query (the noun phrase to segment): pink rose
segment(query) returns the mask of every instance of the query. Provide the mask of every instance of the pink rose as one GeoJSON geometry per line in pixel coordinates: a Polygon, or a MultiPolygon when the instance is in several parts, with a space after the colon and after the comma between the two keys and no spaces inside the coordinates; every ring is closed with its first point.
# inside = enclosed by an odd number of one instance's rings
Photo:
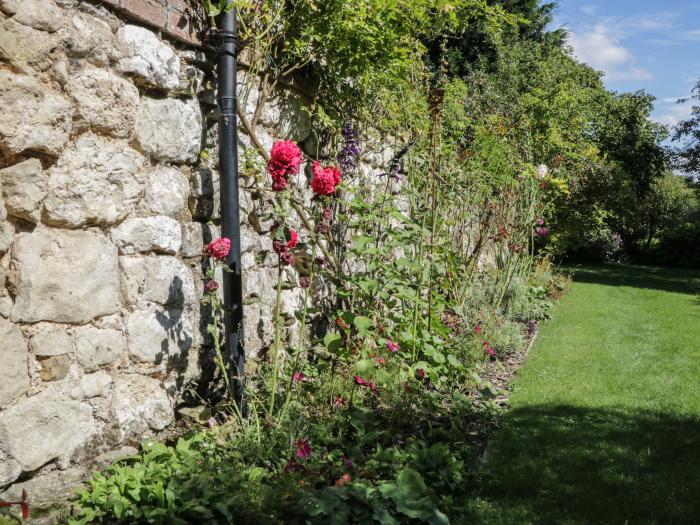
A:
{"type": "Polygon", "coordinates": [[[268,170],[273,180],[272,189],[279,192],[285,190],[288,182],[287,177],[290,175],[296,175],[302,162],[302,155],[300,150],[296,143],[292,141],[278,141],[273,146],[271,153],[271,157],[268,163],[268,170]]]}

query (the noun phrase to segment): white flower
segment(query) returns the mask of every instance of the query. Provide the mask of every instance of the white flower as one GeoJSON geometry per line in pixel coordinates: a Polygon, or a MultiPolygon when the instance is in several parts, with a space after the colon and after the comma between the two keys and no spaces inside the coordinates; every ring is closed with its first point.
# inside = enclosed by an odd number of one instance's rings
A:
{"type": "Polygon", "coordinates": [[[547,175],[549,171],[549,169],[547,165],[543,164],[538,166],[537,171],[537,175],[539,179],[544,179],[547,175]]]}

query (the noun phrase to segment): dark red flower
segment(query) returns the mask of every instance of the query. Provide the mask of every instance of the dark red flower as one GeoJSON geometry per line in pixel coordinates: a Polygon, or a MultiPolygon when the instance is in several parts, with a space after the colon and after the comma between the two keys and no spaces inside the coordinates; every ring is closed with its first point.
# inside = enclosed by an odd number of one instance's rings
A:
{"type": "Polygon", "coordinates": [[[347,401],[342,397],[339,396],[335,397],[334,402],[335,407],[340,408],[347,406],[347,401]]]}
{"type": "Polygon", "coordinates": [[[224,260],[230,251],[231,243],[230,239],[223,237],[211,241],[205,249],[205,254],[211,256],[217,260],[224,260]]]}
{"type": "Polygon", "coordinates": [[[480,335],[482,331],[481,323],[479,323],[475,326],[474,331],[474,332],[476,335],[480,335]]]}
{"type": "Polygon", "coordinates": [[[214,280],[210,280],[205,283],[205,290],[211,293],[214,292],[219,289],[219,283],[214,280]]]}
{"type": "Polygon", "coordinates": [[[311,283],[311,279],[307,276],[301,276],[299,279],[299,287],[303,289],[309,288],[309,287],[311,283]]]}
{"type": "Polygon", "coordinates": [[[289,252],[285,252],[280,255],[280,259],[283,264],[285,265],[294,266],[296,262],[296,260],[293,254],[289,252]]]}
{"type": "Polygon", "coordinates": [[[301,151],[298,146],[294,141],[278,141],[273,145],[268,164],[268,170],[274,180],[279,180],[284,179],[286,184],[286,176],[297,174],[302,161],[302,156],[301,151]]]}
{"type": "Polygon", "coordinates": [[[292,377],[292,381],[295,382],[302,382],[307,380],[307,376],[301,372],[295,372],[292,377]]]}
{"type": "Polygon", "coordinates": [[[326,261],[324,257],[320,256],[317,256],[315,260],[317,266],[322,267],[325,265],[326,261]]]}
{"type": "Polygon", "coordinates": [[[420,368],[416,370],[416,377],[421,380],[423,380],[425,377],[425,372],[423,368],[420,368]]]}
{"type": "Polygon", "coordinates": [[[299,439],[296,443],[297,450],[296,451],[296,457],[303,459],[308,458],[312,453],[312,451],[308,440],[304,439],[299,439]]]}
{"type": "Polygon", "coordinates": [[[353,377],[355,383],[360,386],[367,386],[369,383],[360,376],[358,375],[357,375],[353,377]]]}

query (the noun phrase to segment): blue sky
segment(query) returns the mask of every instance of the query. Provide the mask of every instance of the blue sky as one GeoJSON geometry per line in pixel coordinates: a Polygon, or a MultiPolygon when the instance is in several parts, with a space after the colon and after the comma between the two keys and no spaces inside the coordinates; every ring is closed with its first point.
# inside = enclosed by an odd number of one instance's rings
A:
{"type": "Polygon", "coordinates": [[[690,104],[675,104],[678,98],[687,97],[700,76],[700,0],[557,0],[558,7],[554,23],[554,27],[566,27],[571,33],[569,43],[573,46],[575,56],[597,69],[605,72],[605,83],[608,88],[617,91],[631,91],[643,89],[655,96],[657,101],[653,119],[667,125],[673,125],[690,114],[690,104]]]}

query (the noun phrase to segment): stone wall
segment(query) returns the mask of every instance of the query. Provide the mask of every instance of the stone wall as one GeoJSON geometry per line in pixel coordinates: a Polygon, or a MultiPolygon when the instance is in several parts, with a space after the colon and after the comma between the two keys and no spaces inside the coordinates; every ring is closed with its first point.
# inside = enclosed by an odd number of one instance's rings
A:
{"type": "MultiPolygon", "coordinates": [[[[26,487],[34,499],[62,497],[96,463],[129,451],[143,438],[171,429],[183,394],[201,375],[201,363],[210,358],[206,343],[206,313],[201,306],[204,244],[219,235],[217,127],[212,57],[202,50],[188,26],[180,23],[184,8],[174,0],[0,0],[0,294],[0,499],[13,497],[26,487]]],[[[272,208],[270,199],[246,180],[241,203],[246,345],[250,357],[270,347],[273,337],[272,317],[277,269],[269,234],[271,223],[260,218],[272,208]]],[[[315,154],[303,89],[288,86],[272,93],[259,116],[259,140],[268,149],[276,138],[295,139],[315,154]]],[[[244,106],[250,120],[255,112],[258,94],[255,80],[240,73],[244,106]]],[[[301,296],[299,288],[283,292],[283,312],[293,328],[301,296]]],[[[240,133],[242,158],[251,139],[240,133]]],[[[363,168],[369,173],[377,170],[367,163],[363,168]]],[[[380,154],[374,162],[387,162],[380,154]]],[[[302,175],[298,184],[308,186],[302,175]]]]}

